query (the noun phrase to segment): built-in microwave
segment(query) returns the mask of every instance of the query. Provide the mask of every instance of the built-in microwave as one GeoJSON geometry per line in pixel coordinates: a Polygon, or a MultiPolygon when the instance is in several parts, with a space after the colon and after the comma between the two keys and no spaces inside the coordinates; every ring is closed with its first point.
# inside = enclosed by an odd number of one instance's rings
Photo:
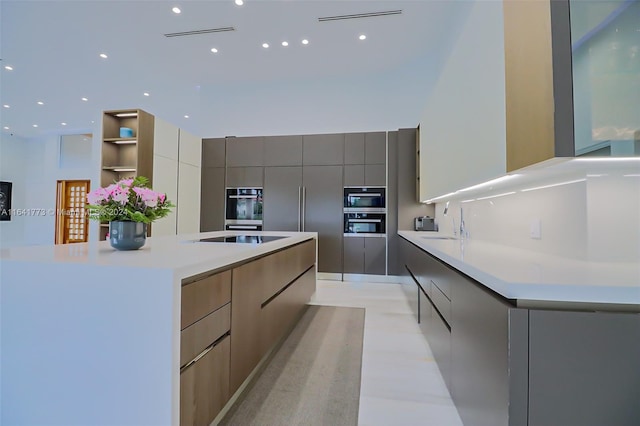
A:
{"type": "Polygon", "coordinates": [[[228,230],[262,230],[263,220],[263,188],[254,187],[252,188],[226,188],[226,205],[225,228],[228,230]]]}
{"type": "Polygon", "coordinates": [[[384,236],[386,233],[386,213],[355,212],[344,212],[344,236],[384,236]]]}
{"type": "Polygon", "coordinates": [[[364,209],[376,208],[377,209],[386,209],[386,197],[385,199],[386,189],[383,187],[344,187],[344,209],[364,209]]]}

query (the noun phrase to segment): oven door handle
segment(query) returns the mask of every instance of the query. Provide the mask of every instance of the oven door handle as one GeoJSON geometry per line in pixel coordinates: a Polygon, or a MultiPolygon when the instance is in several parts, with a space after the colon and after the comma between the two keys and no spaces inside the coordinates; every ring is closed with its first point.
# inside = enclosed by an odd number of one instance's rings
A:
{"type": "Polygon", "coordinates": [[[258,197],[258,195],[229,195],[228,198],[233,199],[257,199],[258,197]]]}
{"type": "Polygon", "coordinates": [[[383,221],[380,219],[348,219],[348,222],[365,223],[380,223],[383,221]]]}
{"type": "Polygon", "coordinates": [[[239,230],[258,230],[258,225],[227,225],[227,228],[230,230],[238,229],[239,230]]]}
{"type": "Polygon", "coordinates": [[[379,197],[383,195],[380,193],[348,193],[347,197],[379,197]]]}

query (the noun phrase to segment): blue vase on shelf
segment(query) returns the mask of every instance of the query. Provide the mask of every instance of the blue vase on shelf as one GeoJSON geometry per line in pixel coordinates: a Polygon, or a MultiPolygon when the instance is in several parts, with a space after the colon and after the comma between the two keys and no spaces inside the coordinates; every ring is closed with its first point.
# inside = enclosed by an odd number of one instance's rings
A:
{"type": "Polygon", "coordinates": [[[124,221],[113,221],[109,223],[109,240],[112,247],[117,250],[136,250],[144,246],[146,242],[147,224],[142,222],[124,221]]]}

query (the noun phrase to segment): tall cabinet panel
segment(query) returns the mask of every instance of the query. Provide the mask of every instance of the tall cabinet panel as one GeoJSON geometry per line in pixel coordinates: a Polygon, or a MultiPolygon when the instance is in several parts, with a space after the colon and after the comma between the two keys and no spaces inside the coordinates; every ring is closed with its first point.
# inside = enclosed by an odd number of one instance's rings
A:
{"type": "Polygon", "coordinates": [[[224,223],[225,215],[224,211],[225,201],[225,159],[226,143],[225,138],[209,138],[202,141],[201,199],[200,214],[200,232],[213,231],[219,231],[224,229],[224,223]]]}
{"type": "Polygon", "coordinates": [[[342,247],[343,225],[342,217],[343,183],[343,166],[303,166],[303,207],[304,211],[303,230],[310,232],[318,232],[319,236],[318,241],[318,272],[342,273],[342,247]]]}
{"type": "Polygon", "coordinates": [[[181,129],[179,136],[178,188],[177,211],[177,233],[179,234],[199,232],[200,216],[201,170],[201,154],[202,152],[201,139],[181,129]]]}
{"type": "MultiPolygon", "coordinates": [[[[160,192],[166,193],[168,199],[175,204],[178,198],[178,163],[177,159],[173,159],[158,155],[154,155],[153,173],[155,177],[154,182],[153,189],[160,192]]],[[[157,221],[152,224],[152,236],[176,235],[177,229],[177,216],[175,207],[166,217],[157,221]]]]}
{"type": "MultiPolygon", "coordinates": [[[[176,126],[155,117],[154,123],[153,164],[153,189],[160,192],[166,193],[168,198],[175,204],[178,197],[178,158],[179,130],[176,126]]],[[[152,236],[175,235],[177,231],[177,215],[175,207],[166,217],[153,223],[152,228],[152,236]]]]}
{"type": "Polygon", "coordinates": [[[200,219],[200,232],[224,230],[225,210],[225,167],[202,167],[202,174],[201,198],[200,219]]]}
{"type": "Polygon", "coordinates": [[[301,231],[301,221],[302,173],[302,167],[265,167],[265,173],[264,188],[265,194],[263,208],[263,222],[264,230],[271,231],[301,231]]]}

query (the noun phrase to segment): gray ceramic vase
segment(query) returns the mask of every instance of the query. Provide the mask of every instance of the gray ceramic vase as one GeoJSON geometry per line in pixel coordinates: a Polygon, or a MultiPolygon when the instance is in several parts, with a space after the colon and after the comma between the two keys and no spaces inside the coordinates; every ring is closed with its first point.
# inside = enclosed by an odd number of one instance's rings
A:
{"type": "Polygon", "coordinates": [[[146,242],[147,225],[141,222],[125,221],[114,221],[109,223],[109,237],[110,245],[117,250],[136,250],[144,246],[146,242]]]}

